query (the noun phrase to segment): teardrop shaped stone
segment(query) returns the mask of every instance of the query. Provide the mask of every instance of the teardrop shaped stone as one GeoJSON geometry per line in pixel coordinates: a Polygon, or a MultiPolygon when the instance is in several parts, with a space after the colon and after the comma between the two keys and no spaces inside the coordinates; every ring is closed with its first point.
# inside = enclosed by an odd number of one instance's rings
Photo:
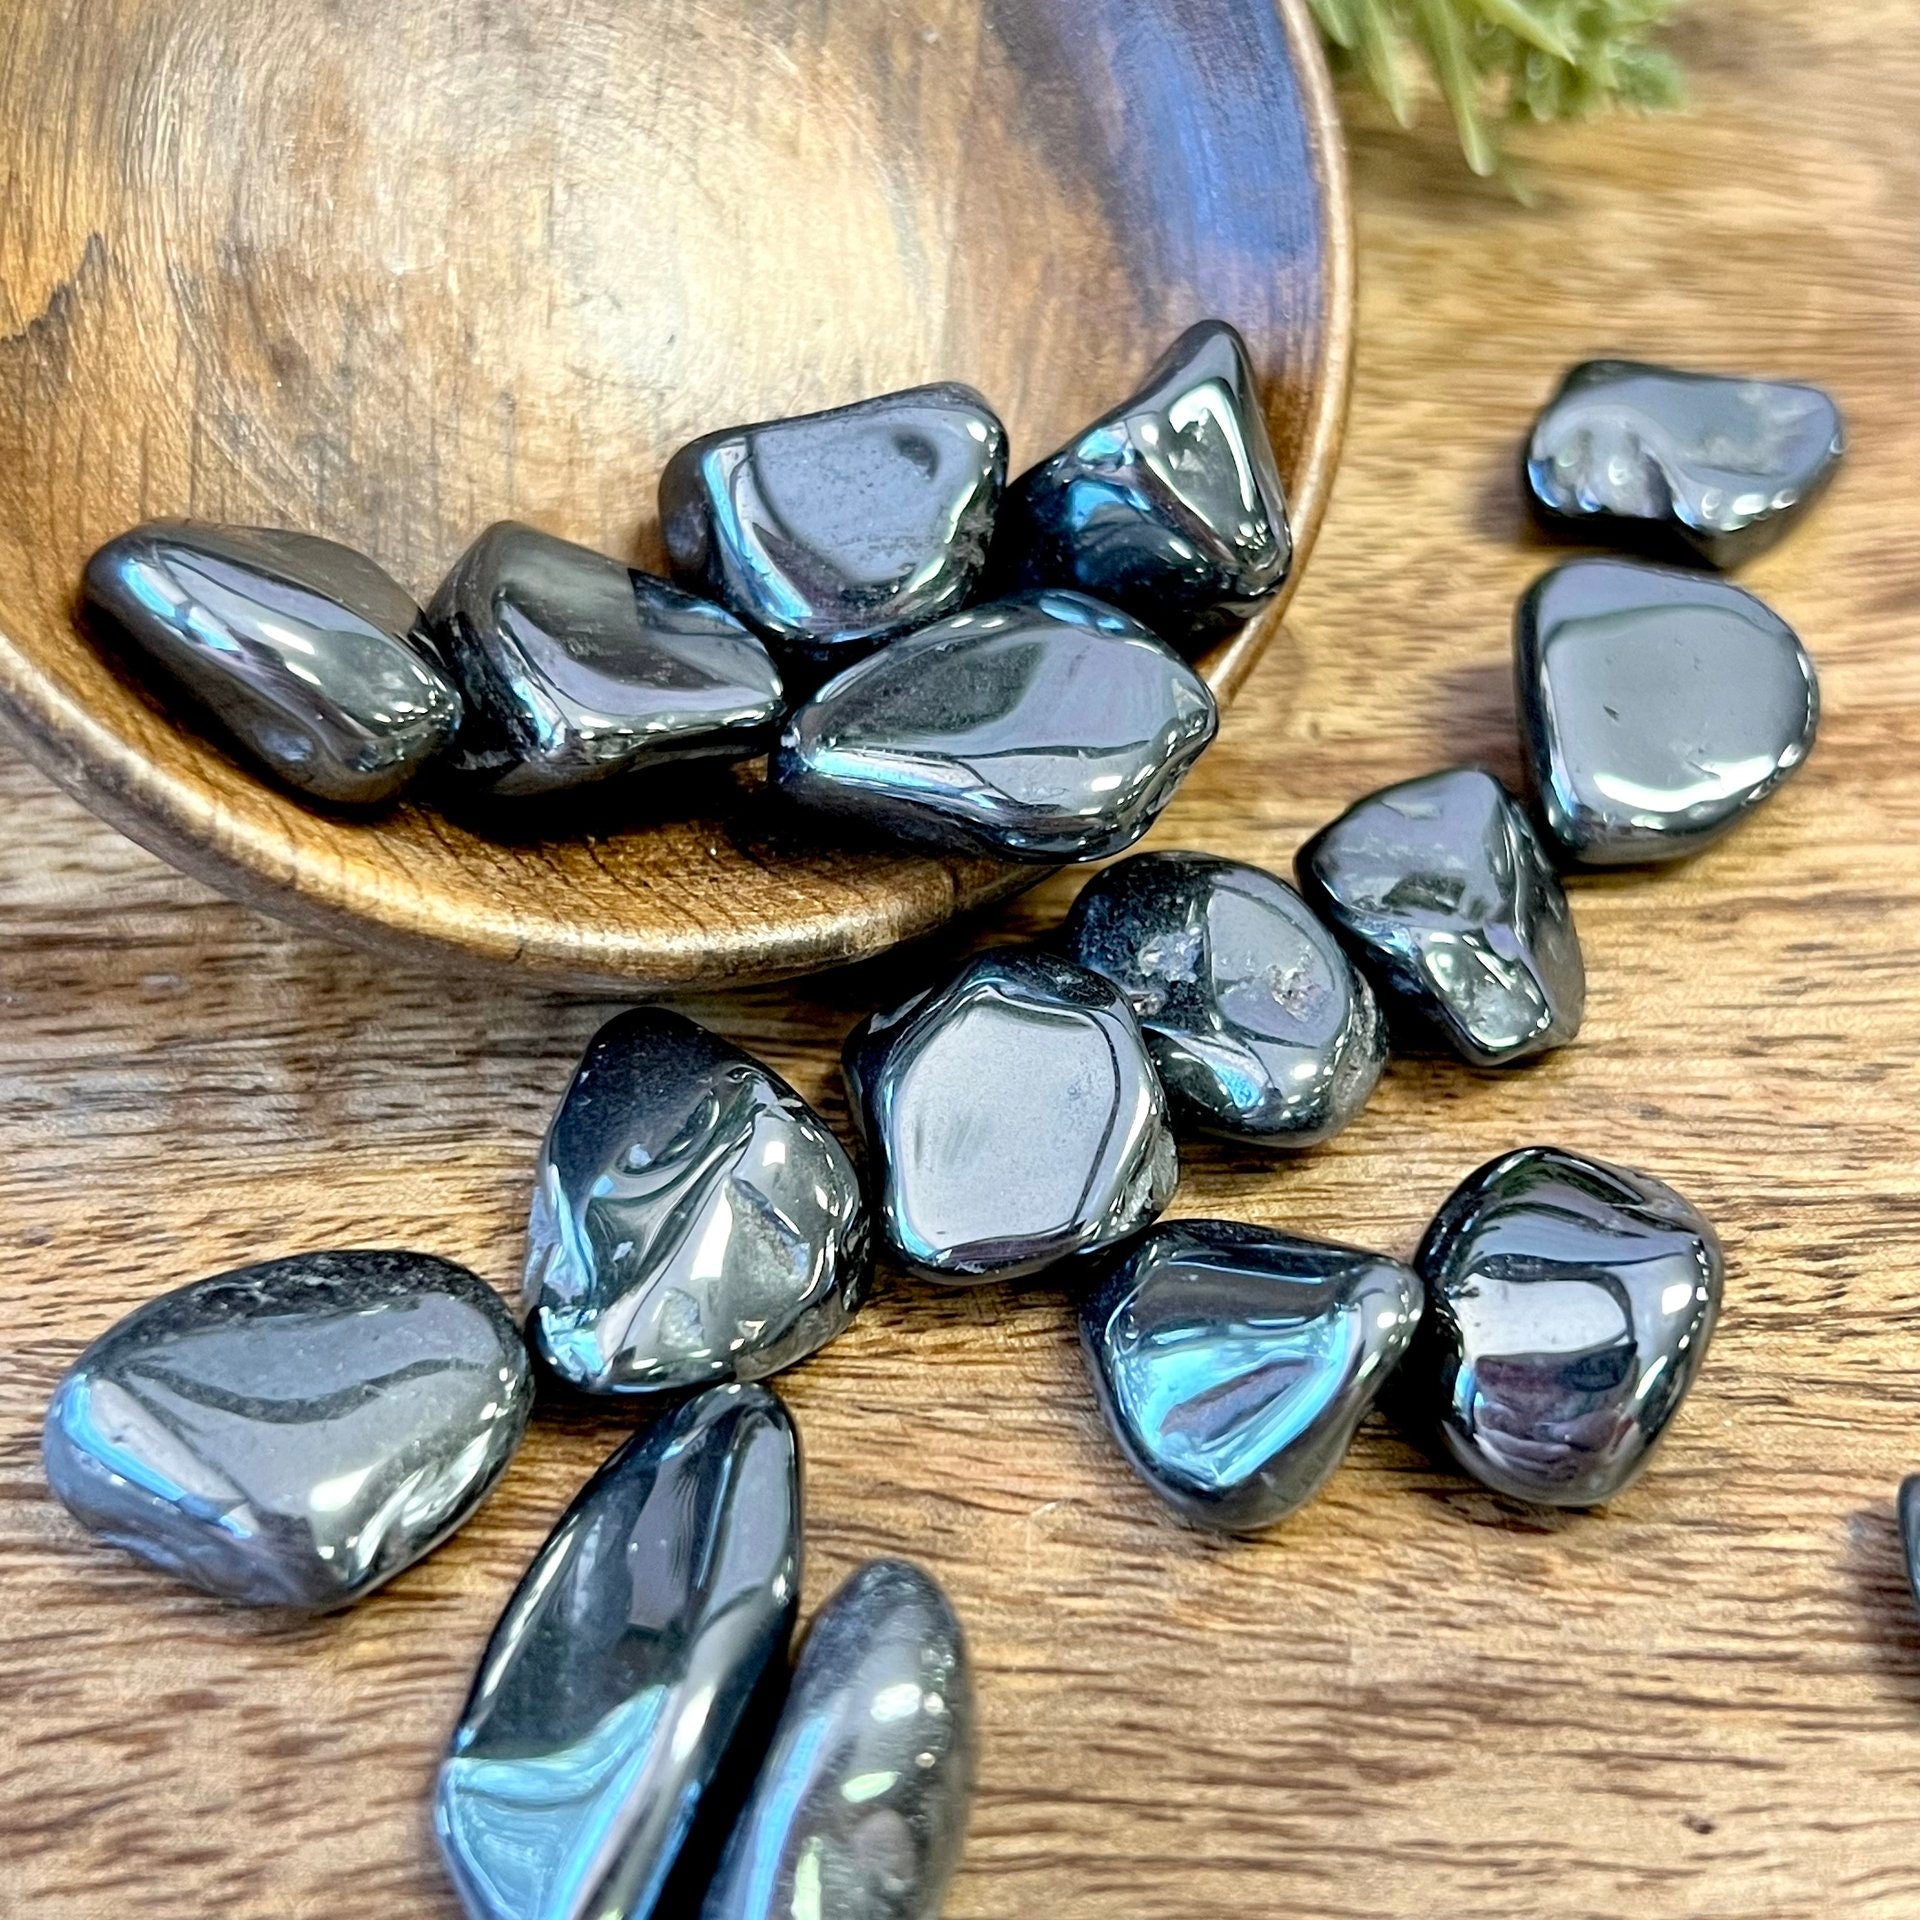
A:
{"type": "Polygon", "coordinates": [[[1283,489],[1245,342],[1227,322],[1209,319],[1185,330],[1149,373],[1138,391],[1013,483],[1001,514],[994,560],[1008,587],[1073,587],[1120,608],[1177,647],[1195,649],[1240,625],[1284,584],[1293,557],[1283,489]]]}
{"type": "Polygon", "coordinates": [[[852,1101],[873,1159],[880,1228],[889,1250],[906,1267],[933,1279],[965,1284],[1033,1274],[1065,1258],[1110,1244],[1151,1220],[1170,1200],[1178,1177],[1176,1153],[1163,1095],[1132,1012],[1111,983],[1063,959],[1037,951],[1004,948],[977,954],[951,980],[861,1024],[847,1041],[843,1060],[852,1101]]]}
{"type": "Polygon", "coordinates": [[[533,1391],[521,1335],[493,1290],[463,1268],[424,1253],[349,1250],[273,1260],[201,1280],[138,1308],[86,1348],[61,1381],[46,1415],[43,1450],[49,1485],[71,1512],[104,1539],[213,1594],[251,1604],[327,1610],[353,1603],[427,1554],[471,1515],[511,1458],[526,1424],[533,1391]]]}
{"type": "Polygon", "coordinates": [[[699,438],[674,454],[659,482],[660,517],[673,571],[683,585],[725,605],[770,641],[784,658],[833,672],[883,640],[954,612],[966,602],[981,571],[1006,472],[1005,430],[978,393],[949,383],[915,388],[804,416],[725,429],[699,438]]]}
{"type": "Polygon", "coordinates": [[[1377,1081],[1386,1060],[1386,1032],[1373,993],[1332,936],[1289,885],[1259,868],[1190,851],[1138,853],[1101,870],[1081,891],[1064,925],[1063,940],[1069,956],[1115,983],[1140,1021],[1155,1068],[1177,1115],[1212,1133],[1284,1149],[1308,1148],[1333,1136],[1359,1112],[1377,1081]]]}
{"type": "Polygon", "coordinates": [[[467,708],[451,768],[466,784],[504,798],[540,795],[693,761],[736,759],[761,752],[770,744],[785,706],[780,677],[764,645],[723,609],[586,548],[509,521],[483,533],[450,572],[429,609],[432,631],[461,686],[467,708]]]}
{"type": "Polygon", "coordinates": [[[451,740],[462,714],[458,694],[434,661],[417,603],[370,559],[334,542],[295,532],[156,520],[116,537],[92,555],[85,570],[85,599],[116,634],[139,649],[243,757],[301,794],[340,806],[372,806],[393,798],[451,740]]]}
{"type": "Polygon", "coordinates": [[[1593,1506],[1616,1496],[1637,1478],[1699,1370],[1718,1315],[1724,1271],[1720,1244],[1710,1224],[1676,1192],[1645,1174],[1551,1148],[1535,1147],[1503,1155],[1470,1174],[1436,1214],[1415,1260],[1429,1294],[1425,1331],[1407,1371],[1410,1388],[1460,1466],[1490,1487],[1523,1500],[1566,1507],[1593,1506]]]}
{"type": "Polygon", "coordinates": [[[470,1920],[668,1920],[662,1896],[718,1782],[763,1739],[783,1688],[800,1574],[800,1470],[797,1438],[784,1408],[764,1386],[715,1387],[686,1401],[618,1450],[573,1502],[531,1564],[493,1633],[439,1774],[434,1817],[444,1857],[470,1920]]]}
{"type": "Polygon", "coordinates": [[[1566,895],[1522,808],[1492,774],[1471,767],[1450,769],[1388,787],[1361,800],[1301,847],[1295,864],[1301,891],[1317,914],[1334,928],[1408,1036],[1440,1041],[1477,1066],[1498,1066],[1566,1044],[1577,1033],[1586,998],[1584,968],[1566,895]]]}
{"type": "Polygon", "coordinates": [[[1193,1524],[1225,1532],[1251,1532],[1279,1521],[1310,1499],[1338,1467],[1362,1418],[1413,1339],[1423,1306],[1420,1280],[1400,1262],[1351,1247],[1219,1220],[1180,1220],[1159,1224],[1107,1257],[1101,1278],[1081,1303],[1080,1333],[1102,1411],[1131,1464],[1162,1501],[1193,1524]]]}
{"type": "Polygon", "coordinates": [[[1687,372],[1631,361],[1595,360],[1574,366],[1536,420],[1526,451],[1525,478],[1535,512],[1550,528],[1583,538],[1635,544],[1663,554],[1678,551],[1723,568],[1739,565],[1774,544],[1824,490],[1844,453],[1844,429],[1834,401],[1818,387],[1687,372]]]}
{"type": "Polygon", "coordinates": [[[871,1274],[868,1227],[856,1168],[822,1119],[774,1072],[693,1021],[660,1007],[619,1014],[594,1036],[553,1119],[540,1153],[525,1265],[529,1340],[559,1376],[590,1393],[647,1394],[763,1377],[804,1358],[843,1330],[866,1295],[871,1274]]]}
{"type": "Polygon", "coordinates": [[[1217,730],[1215,698],[1189,667],[1136,621],[1079,594],[1052,592],[1020,596],[969,610],[898,641],[838,675],[791,715],[769,765],[775,791],[799,806],[891,836],[949,851],[1039,862],[1091,860],[1123,849],[1145,833],[1217,730]]]}
{"type": "Polygon", "coordinates": [[[809,1631],[771,1747],[701,1910],[701,1920],[793,1920],[796,1915],[840,1920],[935,1920],[961,1855],[974,1771],[973,1690],[963,1633],[943,1592],[923,1570],[900,1561],[876,1561],[857,1571],[824,1606],[809,1631]]]}
{"type": "Polygon", "coordinates": [[[1793,631],[1758,599],[1734,585],[1697,574],[1608,559],[1570,561],[1537,581],[1518,604],[1515,625],[1516,692],[1529,768],[1547,833],[1567,861],[1594,866],[1675,859],[1699,851],[1740,821],[1801,765],[1812,747],[1820,706],[1814,667],[1793,631]]]}
{"type": "Polygon", "coordinates": [[[1920,1473],[1903,1479],[1898,1496],[1898,1519],[1909,1586],[1916,1608],[1920,1608],[1920,1473]]]}

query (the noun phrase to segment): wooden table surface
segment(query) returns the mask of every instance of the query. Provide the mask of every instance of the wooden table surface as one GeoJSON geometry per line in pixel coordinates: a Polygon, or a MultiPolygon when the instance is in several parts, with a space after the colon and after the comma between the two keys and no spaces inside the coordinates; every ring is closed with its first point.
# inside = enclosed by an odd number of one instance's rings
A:
{"type": "MultiPolygon", "coordinates": [[[[1728,1306],[1713,1352],[1654,1472],[1604,1514],[1541,1515],[1486,1495],[1374,1421],[1327,1492],[1271,1538],[1227,1544],[1181,1529],[1132,1481],[1095,1418],[1064,1299],[1042,1287],[944,1294],[891,1282],[848,1335],[784,1383],[809,1447],[808,1606],[865,1556],[906,1552],[937,1568],[971,1630],[983,1705],[982,1788],[949,1920],[1216,1920],[1216,1916],[1911,1916],[1920,1912],[1920,1623],[1905,1595],[1890,1500],[1920,1456],[1920,510],[1920,61],[1907,0],[1702,6],[1678,39],[1696,77],[1696,117],[1556,132],[1531,143],[1543,200],[1527,211],[1464,176],[1443,139],[1359,134],[1362,348],[1345,469],[1295,617],[1154,839],[1286,866],[1300,837],[1365,788],[1467,755],[1515,771],[1506,628],[1514,595],[1550,556],[1527,534],[1511,474],[1520,429],[1564,362],[1603,349],[1828,382],[1850,415],[1850,464],[1809,526],[1745,576],[1800,629],[1820,664],[1827,712],[1810,768],[1740,835],[1681,871],[1577,886],[1592,998],[1577,1046],[1518,1073],[1397,1060],[1359,1124],[1299,1163],[1193,1147],[1175,1211],[1257,1219],[1406,1252],[1451,1184],[1490,1154],[1543,1139],[1644,1165],[1703,1203],[1728,1241],[1728,1306]]],[[[89,1545],[43,1490],[37,1424],[55,1378],[85,1340],[151,1293],[232,1263],[300,1247],[405,1243],[514,1279],[536,1136],[602,1006],[412,975],[256,920],[119,841],[9,756],[0,773],[0,1911],[27,1920],[327,1920],[451,1914],[424,1812],[432,1765],[490,1623],[545,1529],[623,1428],[618,1418],[543,1414],[499,1493],[454,1543],[347,1618],[294,1626],[222,1609],[89,1545]]],[[[845,1119],[834,1066],[840,1035],[925,960],[695,1008],[845,1119]]],[[[1038,929],[1071,895],[1059,879],[1002,923],[1038,929]]]]}

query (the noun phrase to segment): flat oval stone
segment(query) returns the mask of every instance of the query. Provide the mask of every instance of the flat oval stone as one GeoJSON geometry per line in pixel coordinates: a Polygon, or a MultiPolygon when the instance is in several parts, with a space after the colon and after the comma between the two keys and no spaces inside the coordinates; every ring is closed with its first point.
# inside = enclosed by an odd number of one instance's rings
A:
{"type": "Polygon", "coordinates": [[[686,1401],[619,1449],[573,1502],[535,1558],[495,1628],[438,1777],[435,1826],[455,1886],[471,1920],[643,1920],[691,1911],[662,1898],[717,1781],[762,1739],[783,1688],[800,1575],[800,1470],[797,1438],[784,1408],[764,1386],[715,1387],[686,1401]]]}
{"type": "Polygon", "coordinates": [[[465,713],[451,769],[466,784],[505,798],[540,795],[698,760],[734,760],[766,750],[785,706],[780,676],[764,645],[723,609],[584,547],[511,521],[493,525],[456,563],[428,610],[432,630],[465,695],[465,713]]]}
{"type": "Polygon", "coordinates": [[[873,1158],[879,1223],[887,1247],[903,1265],[927,1277],[961,1284],[1022,1276],[1120,1239],[1160,1213],[1178,1180],[1176,1152],[1163,1095],[1132,1012],[1110,982],[1061,958],[1011,947],[977,954],[948,982],[862,1023],[845,1044],[844,1064],[852,1102],[873,1158]]]}
{"type": "Polygon", "coordinates": [[[1536,1503],[1582,1508],[1608,1501],[1637,1478],[1700,1368],[1717,1316],[1723,1284],[1723,1255],[1712,1227],[1685,1199],[1646,1174],[1538,1146],[1508,1154],[1479,1168],[1446,1200],[1415,1258],[1429,1295],[1425,1331],[1408,1369],[1411,1387],[1459,1465],[1494,1490],[1536,1503]]]}
{"type": "Polygon", "coordinates": [[[1898,1517],[1908,1581],[1916,1607],[1920,1609],[1920,1473],[1903,1479],[1898,1496],[1898,1517]]]}
{"type": "Polygon", "coordinates": [[[695,440],[671,457],[659,485],[661,523],[676,579],[725,605],[792,659],[832,671],[888,638],[942,617],[965,604],[982,569],[1007,470],[1005,430],[978,393],[951,382],[912,389],[805,416],[726,429],[695,440]]]}
{"type": "Polygon", "coordinates": [[[1826,486],[1844,453],[1844,429],[1834,401],[1818,387],[1699,374],[1628,361],[1598,360],[1575,365],[1534,423],[1523,471],[1534,511],[1549,527],[1585,538],[1624,541],[1665,553],[1678,550],[1722,568],[1740,564],[1778,541],[1826,486]]]}
{"type": "Polygon", "coordinates": [[[662,1008],[645,1007],[616,1016],[595,1034],[554,1117],[540,1152],[525,1264],[529,1340],[559,1376],[587,1392],[641,1395],[764,1377],[805,1357],[843,1330],[866,1295],[871,1274],[868,1225],[855,1166],[823,1120],[773,1071],[693,1021],[662,1008]]]}
{"type": "Polygon", "coordinates": [[[1356,1428],[1413,1339],[1422,1311],[1421,1281],[1402,1263],[1350,1247],[1217,1219],[1162,1222],[1106,1257],[1102,1277],[1082,1301],[1079,1330],[1102,1411],[1131,1464],[1162,1501],[1191,1523],[1223,1532],[1248,1532],[1274,1524],[1313,1497],[1343,1460],[1356,1428]]]}
{"type": "Polygon", "coordinates": [[[1176,1114],[1208,1132],[1279,1148],[1305,1148],[1327,1140],[1359,1113],[1387,1059],[1385,1026],[1370,987],[1293,888],[1261,869],[1195,852],[1139,853],[1102,870],[1080,891],[1062,935],[1069,956],[1115,983],[1140,1021],[1153,1063],[1176,1114]]]}
{"type": "Polygon", "coordinates": [[[1285,498],[1244,339],[1225,321],[1208,320],[1186,330],[1153,368],[1138,391],[1013,483],[1001,514],[994,564],[1012,587],[1076,587],[1131,614],[1175,646],[1195,649],[1240,625],[1284,584],[1293,556],[1285,498]]]}
{"type": "Polygon", "coordinates": [[[295,1255],[220,1274],[164,1295],[131,1313],[84,1350],[60,1383],[46,1415],[42,1456],[53,1493],[95,1534],[207,1592],[245,1603],[327,1611],[356,1601],[428,1553],[474,1512],[515,1452],[531,1409],[531,1372],[518,1330],[495,1292],[462,1267],[428,1255],[395,1250],[295,1255]]]}
{"type": "Polygon", "coordinates": [[[960,1857],[974,1772],[974,1694],[963,1633],[943,1592],[923,1570],[902,1561],[876,1561],[857,1571],[824,1606],[809,1631],[771,1747],[701,1910],[701,1920],[935,1920],[960,1857]]]}
{"type": "Polygon", "coordinates": [[[1363,799],[1303,845],[1296,859],[1297,879],[1308,902],[1337,932],[1407,1035],[1437,1040],[1477,1066],[1500,1066],[1568,1043],[1577,1033],[1586,998],[1584,968],[1566,895],[1523,810],[1496,778],[1477,768],[1454,768],[1391,786],[1363,799]]]}
{"type": "Polygon", "coordinates": [[[1076,593],[1025,594],[970,610],[906,637],[839,674],[791,715],[769,764],[775,792],[799,806],[890,836],[950,851],[1038,862],[1081,861],[1120,851],[1145,833],[1217,730],[1217,708],[1208,686],[1152,634],[1128,617],[1076,593]]]}
{"type": "Polygon", "coordinates": [[[333,542],[294,532],[156,520],[116,537],[91,556],[85,571],[84,598],[118,636],[137,647],[244,758],[303,795],[340,806],[372,806],[392,799],[452,738],[462,714],[458,694],[434,662],[414,600],[370,559],[333,542]]]}
{"type": "Polygon", "coordinates": [[[1736,824],[1803,763],[1814,741],[1819,705],[1815,668],[1794,632],[1758,599],[1736,586],[1694,573],[1604,559],[1571,561],[1536,582],[1519,603],[1515,625],[1516,688],[1522,736],[1546,831],[1564,859],[1593,866],[1675,859],[1697,852],[1736,824]]]}

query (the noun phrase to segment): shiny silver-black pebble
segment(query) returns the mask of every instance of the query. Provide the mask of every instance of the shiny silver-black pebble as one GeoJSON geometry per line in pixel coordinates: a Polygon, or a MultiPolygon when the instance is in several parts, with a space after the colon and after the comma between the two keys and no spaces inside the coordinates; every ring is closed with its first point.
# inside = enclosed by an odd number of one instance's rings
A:
{"type": "Polygon", "coordinates": [[[1779,539],[1823,491],[1844,453],[1844,428],[1834,400],[1818,387],[1696,373],[1629,361],[1597,360],[1574,366],[1536,420],[1525,450],[1522,472],[1536,516],[1552,530],[1595,541],[1614,541],[1728,568],[1752,558],[1779,539]]]}
{"type": "Polygon", "coordinates": [[[1897,1511],[1904,1561],[1909,1586],[1916,1608],[1920,1608],[1920,1473],[1904,1479],[1898,1493],[1897,1511]]]}
{"type": "Polygon", "coordinates": [[[586,1392],[644,1395],[764,1377],[808,1355],[843,1330],[867,1293],[872,1270],[867,1219],[856,1169],[826,1123],[772,1070],[687,1017],[647,1006],[614,1017],[593,1037],[553,1118],[539,1156],[526,1259],[527,1338],[558,1376],[586,1392]]]}
{"type": "Polygon", "coordinates": [[[1479,768],[1454,768],[1389,787],[1361,800],[1301,847],[1295,864],[1301,891],[1318,915],[1335,929],[1380,996],[1403,1037],[1440,1043],[1480,1067],[1503,1065],[1568,1043],[1577,1033],[1586,1000],[1584,968],[1565,892],[1522,807],[1495,777],[1479,768]]]}
{"type": "Polygon", "coordinates": [[[1546,833],[1566,862],[1594,866],[1661,861],[1694,854],[1739,822],[1804,762],[1814,741],[1820,703],[1813,664],[1791,628],[1752,594],[1706,575],[1609,559],[1572,561],[1539,579],[1520,600],[1515,617],[1516,695],[1529,770],[1546,833]]]}
{"type": "Polygon", "coordinates": [[[1497,1491],[1526,1501],[1568,1507],[1597,1506],[1625,1490],[1640,1474],[1699,1370],[1715,1325],[1723,1290],[1724,1258],[1712,1226],[1681,1195],[1644,1173],[1538,1146],[1506,1154],[1471,1174],[1440,1208],[1415,1258],[1429,1302],[1421,1337],[1405,1369],[1409,1405],[1465,1470],[1497,1491]]]}
{"type": "Polygon", "coordinates": [[[340,807],[373,807],[394,798],[453,738],[461,717],[460,696],[436,662],[415,600],[372,561],[345,546],[298,532],[156,520],[122,534],[96,551],[85,566],[84,600],[116,635],[137,647],[244,758],[302,795],[340,807]]]}
{"type": "Polygon", "coordinates": [[[1361,1110],[1387,1059],[1386,1029],[1372,991],[1336,941],[1291,886],[1259,868],[1195,852],[1157,851],[1131,856],[1101,870],[1079,893],[1061,935],[1068,956],[1114,982],[1133,1008],[1176,1116],[1206,1131],[1275,1148],[1302,1149],[1330,1139],[1361,1110]]]}
{"type": "Polygon", "coordinates": [[[495,1291],[463,1268],[433,1256],[400,1251],[341,1251],[275,1259],[202,1280],[139,1307],[87,1347],[60,1382],[46,1416],[42,1456],[54,1494],[95,1534],[203,1590],[242,1603],[322,1611],[349,1605],[421,1558],[462,1523],[491,1489],[522,1438],[533,1395],[527,1356],[517,1328],[495,1291]]]}
{"type": "Polygon", "coordinates": [[[692,1908],[663,1901],[687,1897],[675,1870],[709,1800],[767,1735],[783,1689],[801,1569],[800,1464],[797,1437],[783,1406],[762,1385],[714,1387],[687,1400],[623,1446],[577,1496],[527,1570],[494,1631],[439,1773],[434,1816],[441,1849],[470,1920],[678,1920],[692,1908]]]}

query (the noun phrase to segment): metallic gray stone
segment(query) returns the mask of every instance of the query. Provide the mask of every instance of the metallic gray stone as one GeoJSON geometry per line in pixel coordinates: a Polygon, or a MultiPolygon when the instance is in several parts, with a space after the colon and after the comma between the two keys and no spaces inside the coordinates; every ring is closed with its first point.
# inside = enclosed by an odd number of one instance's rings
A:
{"type": "Polygon", "coordinates": [[[555,1372],[577,1387],[598,1393],[645,1394],[762,1378],[805,1357],[843,1330],[866,1295],[871,1273],[868,1227],[856,1168],[826,1125],[785,1082],[753,1058],[680,1014],[648,1006],[616,1016],[592,1040],[550,1125],[539,1159],[526,1262],[527,1336],[555,1372]]]}
{"type": "Polygon", "coordinates": [[[1150,1055],[1177,1116],[1223,1136],[1291,1150],[1321,1143],[1342,1129],[1365,1104],[1386,1062],[1386,1031],[1373,994],[1334,938],[1289,885],[1261,869],[1195,852],[1139,853],[1104,869],[1080,891],[1062,936],[1070,958],[1111,980],[1127,998],[1144,1031],[1150,1055]]]}
{"type": "Polygon", "coordinates": [[[877,1561],[856,1572],[820,1611],[804,1644],[773,1743],[701,1911],[702,1920],[935,1920],[961,1854],[974,1771],[973,1691],[963,1632],[942,1591],[924,1571],[899,1561],[877,1561]]]}
{"type": "Polygon", "coordinates": [[[244,1603],[324,1610],[353,1603],[433,1549],[470,1515],[504,1469],[523,1433],[533,1395],[527,1357],[517,1329],[495,1292],[463,1268],[431,1256],[390,1250],[297,1255],[217,1275],[160,1297],[127,1316],[86,1349],[61,1381],[46,1415],[43,1456],[51,1489],[89,1529],[203,1590],[244,1603]]]}
{"type": "Polygon", "coordinates": [[[573,1502],[528,1569],[493,1634],[439,1774],[434,1816],[443,1854],[467,1913],[475,1920],[671,1920],[693,1912],[684,1880],[733,1770],[758,1755],[783,1687],[801,1569],[800,1472],[797,1437],[782,1406],[764,1386],[717,1386],[683,1403],[618,1451],[573,1502]]]}
{"type": "Polygon", "coordinates": [[[461,716],[460,698],[433,660],[416,602],[372,561],[345,547],[306,534],[156,520],[116,537],[91,556],[85,572],[85,600],[118,635],[137,646],[245,758],[303,795],[341,806],[373,806],[394,797],[452,738],[461,716]]]}
{"type": "Polygon", "coordinates": [[[1121,850],[1145,833],[1218,728],[1211,690],[1171,650],[1129,617],[1075,593],[1026,594],[966,611],[895,642],[834,678],[791,715],[769,765],[773,786],[786,800],[882,833],[945,850],[1040,862],[1089,860],[1121,850]]]}
{"type": "Polygon", "coordinates": [[[1898,1496],[1898,1517],[1908,1581],[1916,1607],[1920,1609],[1920,1473],[1903,1479],[1898,1496]]]}
{"type": "Polygon", "coordinates": [[[926,1277],[961,1284],[1022,1276],[1120,1239],[1160,1213],[1178,1180],[1176,1153],[1163,1095],[1133,1015],[1111,983],[1063,959],[1036,951],[1000,949],[975,955],[953,979],[861,1024],[847,1040],[844,1062],[851,1098],[873,1158],[880,1230],[899,1262],[926,1277]]]}

